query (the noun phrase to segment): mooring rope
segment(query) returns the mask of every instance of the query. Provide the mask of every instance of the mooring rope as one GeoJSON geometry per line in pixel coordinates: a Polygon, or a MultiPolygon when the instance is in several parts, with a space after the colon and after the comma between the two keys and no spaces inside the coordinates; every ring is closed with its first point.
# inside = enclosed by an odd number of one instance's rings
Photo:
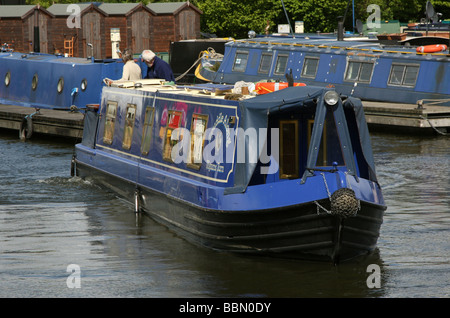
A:
{"type": "Polygon", "coordinates": [[[434,126],[429,119],[421,115],[419,115],[420,118],[427,121],[431,128],[439,134],[446,136],[446,135],[450,135],[449,133],[446,133],[441,131],[435,127],[434,126]]]}
{"type": "Polygon", "coordinates": [[[210,47],[207,50],[200,52],[198,59],[194,62],[190,68],[182,74],[176,78],[175,77],[175,81],[179,81],[182,78],[195,66],[199,63],[205,54],[214,59],[214,58],[218,58],[223,57],[223,55],[219,53],[216,53],[214,49],[210,47]]]}

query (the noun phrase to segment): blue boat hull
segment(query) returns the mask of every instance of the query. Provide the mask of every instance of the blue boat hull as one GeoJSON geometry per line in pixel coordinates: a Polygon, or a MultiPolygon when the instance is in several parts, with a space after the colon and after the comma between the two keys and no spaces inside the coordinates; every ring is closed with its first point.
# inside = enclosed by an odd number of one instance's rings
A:
{"type": "MultiPolygon", "coordinates": [[[[327,214],[319,210],[317,204],[311,201],[291,206],[281,206],[274,208],[251,210],[236,209],[227,211],[211,209],[194,204],[152,189],[140,184],[138,198],[141,210],[157,221],[188,241],[196,245],[220,251],[271,256],[280,258],[340,262],[371,254],[375,250],[386,206],[365,202],[361,202],[361,210],[356,217],[345,219],[327,214]]],[[[95,182],[135,204],[136,183],[130,181],[118,176],[111,172],[101,171],[80,161],[76,161],[76,175],[95,182]]],[[[328,197],[318,201],[321,206],[330,208],[328,197]]],[[[178,192],[183,190],[183,185],[175,184],[171,185],[178,192]]]]}
{"type": "Polygon", "coordinates": [[[101,92],[104,78],[118,79],[122,76],[123,63],[115,60],[95,61],[89,59],[65,57],[47,54],[33,53],[0,53],[0,104],[46,109],[59,109],[64,110],[77,109],[84,109],[87,104],[100,104],[101,92]]]}
{"type": "MultiPolygon", "coordinates": [[[[375,249],[386,206],[374,172],[368,135],[361,104],[355,98],[331,106],[325,106],[324,89],[313,87],[291,87],[279,92],[238,102],[220,97],[205,97],[201,94],[184,93],[185,87],[174,89],[159,87],[152,90],[107,88],[103,89],[102,102],[99,112],[89,111],[86,116],[83,142],[76,145],[71,174],[94,181],[124,198],[134,205],[136,212],[143,211],[190,242],[217,250],[315,260],[342,261],[370,253],[375,249]],[[284,124],[297,126],[298,146],[282,148],[280,158],[269,162],[251,163],[250,156],[261,153],[263,143],[291,142],[292,134],[286,133],[289,139],[275,137],[278,127],[284,124]],[[180,154],[179,147],[166,150],[172,137],[179,136],[174,127],[183,127],[182,140],[188,140],[189,149],[181,152],[190,154],[202,149],[203,161],[196,166],[191,162],[179,161],[165,154],[180,154]],[[216,145],[224,145],[227,161],[214,161],[206,154],[216,145]],[[213,139],[205,129],[203,144],[197,144],[195,138],[187,139],[207,127],[223,132],[213,139]],[[254,131],[258,135],[259,145],[244,146],[239,139],[254,131]],[[344,190],[353,194],[338,212],[333,206],[344,190]],[[295,161],[286,162],[283,158],[291,153],[294,147],[298,152],[295,161]],[[271,166],[276,162],[280,167],[269,173],[263,172],[263,168],[271,166]],[[320,163],[331,167],[315,168],[317,156],[321,156],[320,163]],[[343,211],[352,205],[353,212],[349,215],[343,211]],[[299,167],[297,173],[287,172],[294,166],[299,167]],[[274,132],[263,127],[276,127],[274,132]],[[198,118],[204,118],[200,124],[198,118]]],[[[275,159],[275,148],[270,148],[275,159]]]]}

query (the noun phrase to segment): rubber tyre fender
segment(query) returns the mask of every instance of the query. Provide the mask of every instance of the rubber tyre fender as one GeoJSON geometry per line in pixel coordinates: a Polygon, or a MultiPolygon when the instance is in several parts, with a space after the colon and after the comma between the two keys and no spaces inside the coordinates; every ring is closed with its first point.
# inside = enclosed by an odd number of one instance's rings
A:
{"type": "Polygon", "coordinates": [[[19,132],[19,136],[20,140],[23,140],[30,139],[33,133],[33,127],[32,118],[30,117],[24,117],[20,125],[19,132]]]}

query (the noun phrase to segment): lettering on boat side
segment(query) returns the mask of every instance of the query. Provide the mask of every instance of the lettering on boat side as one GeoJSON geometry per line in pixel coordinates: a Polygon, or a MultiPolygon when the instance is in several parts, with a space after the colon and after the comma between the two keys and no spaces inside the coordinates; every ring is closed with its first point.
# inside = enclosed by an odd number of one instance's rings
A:
{"type": "Polygon", "coordinates": [[[249,302],[225,302],[222,306],[201,304],[194,304],[187,302],[184,304],[180,305],[179,312],[182,313],[204,313],[209,316],[213,311],[217,311],[225,313],[268,313],[271,303],[249,302]]]}

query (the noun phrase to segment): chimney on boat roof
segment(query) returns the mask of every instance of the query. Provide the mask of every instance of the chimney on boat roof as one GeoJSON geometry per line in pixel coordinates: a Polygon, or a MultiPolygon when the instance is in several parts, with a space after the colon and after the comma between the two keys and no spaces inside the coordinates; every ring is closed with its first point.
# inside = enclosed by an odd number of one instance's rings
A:
{"type": "Polygon", "coordinates": [[[338,23],[337,40],[339,41],[343,41],[344,39],[344,18],[341,16],[339,16],[338,19],[338,23]]]}

